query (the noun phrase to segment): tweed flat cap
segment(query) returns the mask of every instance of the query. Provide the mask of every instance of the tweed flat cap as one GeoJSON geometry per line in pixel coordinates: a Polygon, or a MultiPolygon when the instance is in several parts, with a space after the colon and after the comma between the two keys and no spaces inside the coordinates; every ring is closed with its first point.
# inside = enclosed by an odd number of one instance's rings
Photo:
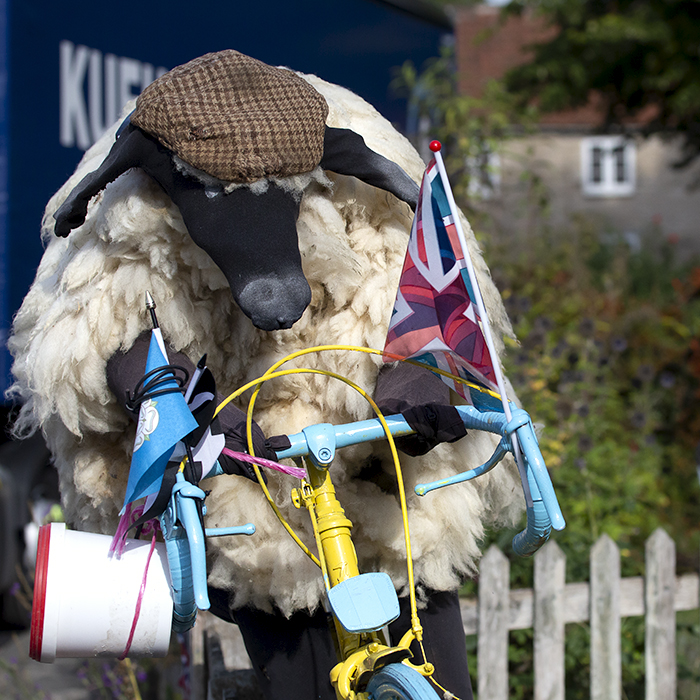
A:
{"type": "Polygon", "coordinates": [[[187,163],[215,177],[228,181],[246,183],[270,176],[284,177],[314,170],[323,156],[325,122],[329,109],[324,99],[311,85],[291,71],[273,67],[233,50],[226,50],[205,55],[173,69],[149,85],[139,97],[130,122],[153,136],[187,163]]]}

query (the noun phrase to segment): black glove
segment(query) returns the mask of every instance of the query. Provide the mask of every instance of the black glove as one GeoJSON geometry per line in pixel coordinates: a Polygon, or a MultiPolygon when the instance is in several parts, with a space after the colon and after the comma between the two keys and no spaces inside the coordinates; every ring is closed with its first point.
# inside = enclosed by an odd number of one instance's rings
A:
{"type": "Polygon", "coordinates": [[[396,445],[401,451],[410,456],[418,456],[426,453],[438,444],[445,442],[454,442],[465,436],[467,432],[460,414],[454,406],[431,403],[412,407],[401,412],[411,428],[417,432],[413,435],[397,438],[396,445]]]}
{"type": "MultiPolygon", "coordinates": [[[[150,346],[151,332],[146,330],[137,339],[128,351],[115,353],[107,362],[107,378],[109,387],[118,398],[132,399],[133,389],[142,378],[150,346]]],[[[211,427],[214,434],[223,432],[225,437],[225,446],[234,451],[247,453],[246,424],[246,416],[244,412],[229,403],[213,420],[211,427]]],[[[266,439],[260,427],[253,422],[253,445],[256,456],[276,460],[274,449],[277,438],[266,439]]],[[[243,476],[257,482],[252,465],[221,454],[218,460],[226,473],[243,476]]],[[[189,436],[191,444],[195,444],[200,440],[211,420],[216,403],[212,402],[194,412],[200,427],[189,436]]],[[[183,368],[182,374],[192,375],[195,369],[194,365],[183,353],[175,352],[171,346],[166,345],[169,358],[173,364],[183,368]]],[[[128,400],[125,406],[132,419],[136,420],[138,416],[138,407],[128,400]]],[[[209,372],[211,384],[204,389],[216,394],[215,382],[209,372]]],[[[284,444],[276,446],[280,450],[284,448],[284,444]]],[[[178,383],[185,384],[187,380],[183,379],[178,383]]],[[[218,396],[219,402],[223,398],[218,396]]]]}
{"type": "MultiPolygon", "coordinates": [[[[248,446],[246,434],[246,413],[228,403],[217,416],[225,437],[225,446],[232,451],[248,453],[248,446]]],[[[225,473],[243,476],[257,482],[257,478],[252,464],[233,458],[222,453],[218,459],[225,473]]],[[[275,461],[277,457],[275,452],[259,426],[254,421],[252,427],[253,449],[256,456],[275,461]]]]}

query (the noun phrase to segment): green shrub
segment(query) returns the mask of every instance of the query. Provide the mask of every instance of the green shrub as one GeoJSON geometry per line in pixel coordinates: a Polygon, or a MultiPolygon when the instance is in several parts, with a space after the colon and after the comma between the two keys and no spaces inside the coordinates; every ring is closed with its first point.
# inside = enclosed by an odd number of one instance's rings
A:
{"type": "MultiPolygon", "coordinates": [[[[519,343],[510,343],[504,365],[518,395],[539,429],[541,447],[567,522],[566,530],[553,536],[567,556],[567,581],[588,580],[589,549],[604,532],[621,547],[623,577],[644,574],[644,543],[656,527],[664,527],[676,542],[679,572],[698,570],[700,484],[696,467],[700,423],[700,265],[691,261],[677,264],[672,248],[657,231],[651,231],[636,253],[620,238],[594,229],[580,221],[556,235],[545,232],[527,249],[489,244],[488,236],[482,236],[486,257],[512,319],[519,343]]],[[[570,625],[567,629],[567,698],[589,698],[588,625],[570,625]]],[[[643,620],[631,619],[623,622],[623,683],[627,697],[643,697],[643,620]]],[[[530,640],[511,635],[511,697],[531,697],[530,640]]],[[[532,586],[532,562],[511,556],[512,587],[532,586]]],[[[490,535],[507,553],[511,531],[490,535]]],[[[685,656],[678,664],[687,676],[698,672],[685,656]]],[[[683,647],[697,651],[698,640],[683,647]]],[[[691,635],[697,626],[690,625],[684,634],[691,635]]]]}

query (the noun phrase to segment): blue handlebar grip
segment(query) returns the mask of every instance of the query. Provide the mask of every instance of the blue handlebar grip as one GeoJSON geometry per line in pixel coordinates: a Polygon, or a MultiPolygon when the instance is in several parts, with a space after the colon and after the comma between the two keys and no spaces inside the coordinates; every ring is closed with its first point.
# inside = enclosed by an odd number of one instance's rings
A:
{"type": "Polygon", "coordinates": [[[538,500],[533,502],[533,506],[528,508],[526,528],[515,536],[512,541],[512,548],[516,554],[523,557],[527,557],[533,555],[549,538],[551,530],[549,517],[542,501],[538,500]]]}
{"type": "Polygon", "coordinates": [[[187,539],[182,537],[170,537],[165,539],[173,596],[173,632],[185,632],[193,627],[197,613],[192,583],[189,543],[187,539]]]}
{"type": "Polygon", "coordinates": [[[176,498],[177,502],[178,516],[182,523],[187,534],[187,540],[189,545],[194,596],[197,607],[202,610],[208,610],[210,606],[207,588],[206,559],[204,540],[204,535],[194,499],[177,493],[176,498]]]}
{"type": "Polygon", "coordinates": [[[481,412],[473,406],[465,405],[454,406],[460,414],[466,428],[469,429],[481,430],[501,435],[503,435],[507,420],[504,414],[495,411],[489,412],[481,412]]]}
{"type": "Polygon", "coordinates": [[[532,472],[528,467],[527,476],[533,503],[527,507],[527,521],[526,528],[512,539],[512,545],[514,552],[520,556],[527,557],[533,555],[549,538],[551,531],[551,522],[543,502],[542,497],[532,472]]]}
{"type": "Polygon", "coordinates": [[[558,531],[563,530],[566,524],[562,513],[552,484],[531,424],[529,422],[516,430],[516,434],[527,463],[528,473],[528,482],[532,484],[533,477],[541,494],[544,507],[551,522],[551,527],[558,531]]]}

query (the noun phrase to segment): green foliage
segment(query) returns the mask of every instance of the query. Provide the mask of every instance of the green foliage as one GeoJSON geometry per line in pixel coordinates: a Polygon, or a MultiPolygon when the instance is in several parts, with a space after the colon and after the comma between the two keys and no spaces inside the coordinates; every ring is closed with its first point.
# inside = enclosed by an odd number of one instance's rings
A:
{"type": "Polygon", "coordinates": [[[700,700],[700,611],[695,610],[678,614],[677,619],[678,674],[679,697],[689,700],[700,700]]]}
{"type": "Polygon", "coordinates": [[[700,135],[696,127],[700,113],[700,62],[697,55],[700,42],[700,1],[693,0],[512,0],[506,12],[520,13],[527,9],[540,14],[556,29],[552,37],[535,46],[533,60],[512,70],[507,77],[508,87],[526,103],[536,100],[542,111],[555,111],[585,105],[593,93],[603,111],[605,125],[621,125],[640,116],[650,132],[681,133],[684,137],[684,153],[680,163],[685,165],[700,154],[700,135]]]}
{"type": "MultiPolygon", "coordinates": [[[[679,572],[698,570],[700,486],[696,469],[700,448],[700,262],[676,259],[674,248],[655,225],[635,247],[622,236],[599,228],[584,219],[574,220],[566,230],[552,231],[546,224],[546,194],[532,181],[525,237],[511,232],[498,239],[488,231],[488,221],[475,218],[466,159],[485,152],[498,152],[509,137],[520,134],[527,120],[497,82],[481,101],[458,96],[448,53],[444,54],[419,75],[410,64],[403,67],[399,82],[411,91],[420,114],[431,119],[431,135],[445,143],[446,163],[459,205],[467,209],[520,341],[507,349],[506,370],[522,402],[540,429],[540,444],[567,521],[566,530],[553,536],[567,555],[567,580],[587,581],[590,547],[606,532],[621,548],[623,577],[643,574],[645,541],[657,526],[663,526],[676,542],[679,572]]],[[[589,96],[588,65],[601,49],[604,64],[640,43],[652,44],[669,29],[645,25],[644,3],[567,0],[543,0],[537,5],[571,28],[567,41],[579,40],[582,49],[568,62],[557,44],[545,69],[520,73],[573,95],[589,96]],[[601,19],[595,26],[588,21],[595,12],[601,19]],[[589,44],[584,34],[590,28],[595,31],[589,44]],[[624,8],[634,9],[630,16],[621,17],[624,8]]],[[[643,618],[622,621],[623,687],[627,698],[642,698],[644,693],[643,618]]],[[[589,698],[589,626],[571,624],[567,629],[567,698],[589,698]]],[[[511,632],[509,652],[511,698],[532,698],[532,630],[511,632]]],[[[698,676],[698,620],[679,627],[679,672],[689,688],[698,676]]],[[[485,545],[495,542],[511,558],[511,587],[532,587],[532,561],[513,557],[509,544],[515,531],[492,532],[485,545]]],[[[680,10],[693,3],[681,1],[666,4],[680,10]]],[[[463,593],[475,594],[476,583],[468,583],[463,593]]],[[[650,11],[659,12],[658,2],[649,2],[650,11]]]]}
{"type": "MultiPolygon", "coordinates": [[[[478,182],[489,181],[488,155],[502,151],[507,140],[531,128],[534,123],[535,110],[529,107],[520,108],[515,97],[507,92],[500,81],[490,81],[485,87],[483,96],[478,98],[460,94],[458,89],[459,75],[455,72],[451,49],[444,48],[440,57],[427,61],[420,73],[411,62],[407,62],[398,70],[392,86],[396,93],[409,96],[409,110],[418,124],[429,125],[422,130],[429,131],[430,139],[438,139],[443,145],[443,156],[448,171],[453,174],[455,195],[469,210],[478,182]]],[[[420,133],[417,137],[425,138],[426,134],[420,133]]]]}
{"type": "Polygon", "coordinates": [[[651,245],[660,239],[659,231],[650,231],[650,242],[636,253],[615,236],[599,236],[581,223],[577,229],[543,237],[513,260],[505,250],[491,250],[487,255],[522,344],[508,352],[507,370],[525,407],[541,427],[540,443],[568,521],[567,529],[556,538],[567,553],[571,581],[587,578],[587,550],[605,532],[622,548],[624,576],[643,572],[643,543],[655,528],[662,524],[677,542],[680,560],[695,566],[700,536],[696,515],[700,497],[695,458],[700,432],[700,350],[697,339],[700,328],[700,267],[675,265],[667,245],[651,245]]]}
{"type": "MultiPolygon", "coordinates": [[[[690,261],[676,264],[672,248],[655,228],[634,252],[621,237],[600,232],[579,220],[567,231],[549,232],[545,229],[525,247],[498,245],[483,236],[488,261],[512,319],[521,345],[511,344],[506,360],[506,370],[523,404],[540,428],[540,444],[568,524],[564,531],[553,536],[567,555],[567,580],[588,580],[589,550],[601,534],[606,533],[621,547],[623,577],[644,573],[644,542],[658,525],[664,527],[677,543],[679,571],[697,571],[700,527],[697,517],[700,495],[695,456],[700,433],[700,266],[690,261]]],[[[567,627],[567,698],[589,697],[589,632],[586,624],[567,627]]],[[[627,697],[643,697],[643,619],[623,620],[623,683],[627,697]]],[[[529,640],[511,636],[511,697],[530,697],[529,640]]],[[[695,653],[681,658],[678,665],[689,678],[698,673],[694,660],[699,641],[692,625],[685,631],[686,649],[695,653]]],[[[532,562],[511,556],[512,587],[532,586],[532,562]]],[[[490,536],[506,553],[512,532],[499,532],[490,536]]]]}

